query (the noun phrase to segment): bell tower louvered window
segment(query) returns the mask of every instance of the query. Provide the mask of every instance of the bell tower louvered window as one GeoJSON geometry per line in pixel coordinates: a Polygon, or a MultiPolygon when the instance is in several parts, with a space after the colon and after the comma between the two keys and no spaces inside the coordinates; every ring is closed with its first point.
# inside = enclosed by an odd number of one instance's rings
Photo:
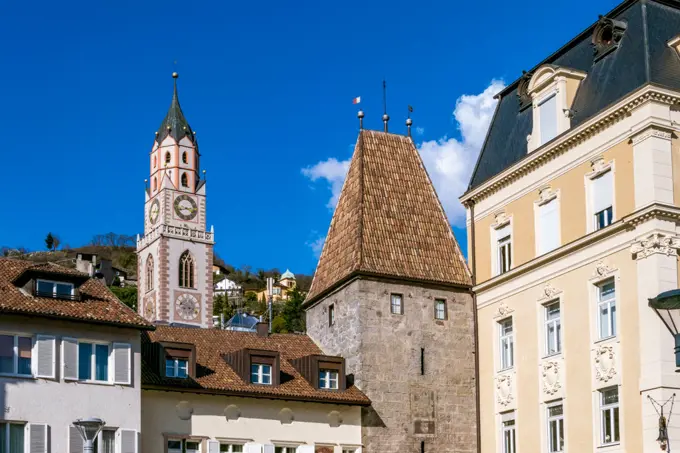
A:
{"type": "Polygon", "coordinates": [[[195,276],[195,267],[194,260],[192,256],[189,251],[185,251],[180,257],[179,264],[179,286],[186,288],[195,288],[194,274],[195,276]]]}

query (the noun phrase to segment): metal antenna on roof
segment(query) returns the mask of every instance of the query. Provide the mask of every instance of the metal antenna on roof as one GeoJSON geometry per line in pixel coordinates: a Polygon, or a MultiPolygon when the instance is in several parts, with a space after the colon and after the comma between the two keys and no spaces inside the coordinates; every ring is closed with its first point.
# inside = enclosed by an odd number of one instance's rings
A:
{"type": "Polygon", "coordinates": [[[384,78],[383,80],[383,101],[384,113],[382,118],[384,123],[384,132],[388,132],[388,122],[390,118],[388,114],[387,115],[386,98],[386,82],[384,78]]]}
{"type": "Polygon", "coordinates": [[[409,114],[413,112],[413,107],[410,105],[408,105],[408,111],[406,123],[407,129],[407,136],[410,137],[411,137],[411,127],[413,122],[409,114]]]}

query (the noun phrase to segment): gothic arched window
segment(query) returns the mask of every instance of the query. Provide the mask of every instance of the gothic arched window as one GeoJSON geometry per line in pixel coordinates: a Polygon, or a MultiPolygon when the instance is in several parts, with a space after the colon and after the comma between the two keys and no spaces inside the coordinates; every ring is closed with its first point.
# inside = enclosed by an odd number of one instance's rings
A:
{"type": "Polygon", "coordinates": [[[182,173],[181,178],[181,185],[184,187],[188,187],[188,178],[186,173],[182,173]]]}
{"type": "Polygon", "coordinates": [[[155,154],[153,157],[153,168],[156,168],[157,164],[157,157],[155,154]]]}
{"type": "Polygon", "coordinates": [[[156,191],[157,189],[157,179],[155,176],[153,179],[153,191],[156,191]]]}
{"type": "Polygon", "coordinates": [[[146,261],[146,292],[151,291],[154,287],[154,263],[153,256],[149,255],[146,261]]]}
{"type": "Polygon", "coordinates": [[[195,269],[194,260],[192,256],[189,251],[185,251],[180,257],[179,262],[179,286],[187,288],[194,288],[194,277],[195,269]]]}
{"type": "Polygon", "coordinates": [[[185,152],[187,151],[183,152],[182,157],[182,162],[185,164],[189,163],[188,162],[187,152],[185,152]]]}
{"type": "Polygon", "coordinates": [[[169,164],[171,160],[171,156],[170,152],[166,152],[165,157],[165,163],[168,164],[169,164]]]}

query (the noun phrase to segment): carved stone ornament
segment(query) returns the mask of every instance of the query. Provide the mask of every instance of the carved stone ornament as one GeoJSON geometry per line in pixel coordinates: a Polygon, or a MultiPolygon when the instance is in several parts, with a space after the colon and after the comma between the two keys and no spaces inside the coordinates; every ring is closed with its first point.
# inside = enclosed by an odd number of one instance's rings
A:
{"type": "Polygon", "coordinates": [[[554,287],[548,282],[541,291],[541,295],[539,299],[539,303],[541,301],[546,301],[554,298],[561,293],[563,291],[554,287]]]}
{"type": "Polygon", "coordinates": [[[343,420],[340,412],[336,411],[332,411],[328,413],[328,422],[330,427],[339,427],[343,422],[343,420]]]}
{"type": "Polygon", "coordinates": [[[610,276],[618,270],[612,267],[602,260],[601,260],[596,263],[594,271],[592,275],[592,279],[601,279],[610,276]]]}
{"type": "Polygon", "coordinates": [[[240,408],[236,405],[232,404],[226,407],[223,413],[227,421],[232,420],[237,420],[240,418],[241,412],[240,408]]]}
{"type": "Polygon", "coordinates": [[[618,48],[620,42],[627,28],[627,23],[625,22],[600,16],[597,24],[594,29],[592,37],[592,43],[595,61],[599,60],[618,48]]]}
{"type": "Polygon", "coordinates": [[[511,403],[513,399],[512,390],[512,383],[511,376],[506,374],[496,377],[496,384],[497,402],[502,406],[507,406],[511,403]]]}
{"type": "Polygon", "coordinates": [[[494,315],[494,318],[498,318],[505,317],[514,312],[514,309],[508,307],[505,303],[506,302],[501,302],[498,307],[494,315]]]}
{"type": "Polygon", "coordinates": [[[680,238],[673,236],[668,236],[661,233],[654,233],[633,243],[631,247],[631,253],[635,255],[637,260],[643,259],[657,253],[669,256],[673,255],[677,255],[677,251],[680,247],[680,238]]]}
{"type": "Polygon", "coordinates": [[[553,395],[559,391],[562,386],[560,382],[560,367],[558,362],[552,361],[542,363],[542,372],[543,392],[548,395],[553,395]]]}
{"type": "Polygon", "coordinates": [[[615,358],[614,347],[610,345],[600,345],[595,351],[594,361],[595,371],[595,376],[598,381],[606,383],[611,380],[617,373],[615,367],[615,358]]]}
{"type": "Polygon", "coordinates": [[[288,408],[282,408],[278,415],[281,424],[291,424],[294,420],[294,414],[292,410],[288,408]]]}
{"type": "Polygon", "coordinates": [[[596,175],[605,171],[609,169],[610,165],[606,163],[603,157],[599,156],[590,161],[592,172],[596,175]]]}
{"type": "Polygon", "coordinates": [[[193,413],[193,409],[188,401],[180,401],[176,406],[176,412],[178,417],[182,420],[190,420],[193,413]]]}
{"type": "Polygon", "coordinates": [[[502,211],[495,214],[495,221],[492,226],[492,228],[498,229],[504,226],[510,222],[510,217],[503,211],[502,211]]]}
{"type": "Polygon", "coordinates": [[[666,140],[671,140],[673,134],[669,131],[655,127],[650,127],[640,132],[632,138],[632,143],[634,146],[651,137],[660,138],[666,140]]]}

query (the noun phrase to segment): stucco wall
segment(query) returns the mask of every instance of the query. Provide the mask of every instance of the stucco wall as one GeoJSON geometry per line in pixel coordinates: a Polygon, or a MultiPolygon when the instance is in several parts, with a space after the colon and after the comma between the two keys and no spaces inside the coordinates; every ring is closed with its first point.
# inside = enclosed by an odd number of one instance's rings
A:
{"type": "Polygon", "coordinates": [[[5,408],[0,414],[0,420],[5,420],[48,424],[52,453],[68,452],[68,426],[77,418],[97,417],[103,419],[109,427],[113,427],[140,431],[141,425],[140,354],[140,333],[136,330],[61,321],[3,315],[0,319],[0,332],[10,334],[22,334],[31,336],[37,334],[52,335],[57,337],[56,350],[57,380],[41,379],[0,377],[0,406],[5,408]],[[111,342],[123,342],[132,344],[132,386],[120,385],[98,384],[64,381],[61,376],[61,344],[60,340],[63,336],[89,340],[111,342]]]}
{"type": "Polygon", "coordinates": [[[326,353],[346,357],[346,373],[354,375],[355,383],[372,401],[372,408],[362,409],[364,453],[393,452],[419,452],[423,440],[427,452],[476,452],[475,369],[472,299],[470,294],[452,290],[367,280],[355,280],[307,310],[307,332],[326,353]],[[448,319],[440,322],[434,319],[434,298],[447,300],[448,319]],[[403,294],[404,315],[390,313],[390,293],[403,294]],[[328,308],[331,303],[335,308],[335,325],[328,326],[328,308]],[[424,351],[424,375],[421,375],[421,347],[424,351]]]}
{"type": "Polygon", "coordinates": [[[230,439],[235,443],[255,442],[261,444],[315,444],[334,445],[336,453],[341,453],[343,447],[358,447],[361,443],[360,408],[341,405],[221,396],[147,390],[142,392],[142,453],[164,453],[164,434],[173,434],[181,436],[204,436],[211,439],[230,439]],[[333,412],[339,413],[342,423],[338,426],[330,426],[329,415],[333,412]],[[288,422],[290,413],[293,421],[288,422]]]}

